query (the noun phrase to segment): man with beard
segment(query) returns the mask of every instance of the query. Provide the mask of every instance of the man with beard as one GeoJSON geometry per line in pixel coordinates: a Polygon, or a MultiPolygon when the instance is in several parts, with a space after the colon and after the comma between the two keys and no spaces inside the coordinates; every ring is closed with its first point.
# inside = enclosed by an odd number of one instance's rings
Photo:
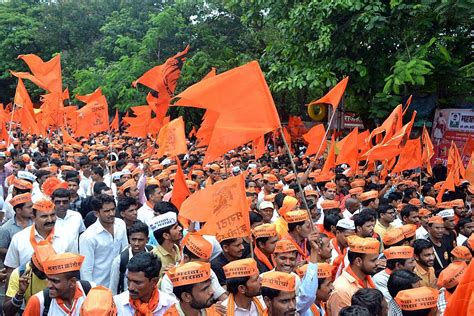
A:
{"type": "Polygon", "coordinates": [[[86,281],[80,281],[80,270],[84,257],[76,254],[67,253],[61,254],[54,254],[48,257],[43,265],[48,281],[48,287],[44,290],[34,295],[29,301],[25,309],[24,315],[34,316],[47,315],[78,315],[82,305],[89,291],[93,285],[86,281]]]}
{"type": "Polygon", "coordinates": [[[229,238],[221,240],[218,240],[220,245],[222,249],[221,253],[211,261],[211,268],[215,273],[220,283],[223,287],[225,284],[225,276],[223,268],[228,263],[242,258],[243,252],[244,250],[243,239],[240,237],[236,238],[229,238]]]}
{"type": "Polygon", "coordinates": [[[421,278],[420,282],[420,286],[436,287],[437,280],[433,266],[434,264],[435,256],[434,252],[433,245],[429,240],[420,239],[415,241],[413,246],[414,250],[414,255],[416,262],[414,272],[421,278]]]}
{"type": "Polygon", "coordinates": [[[274,224],[263,224],[254,228],[252,231],[255,243],[254,253],[257,264],[258,269],[260,273],[263,273],[274,269],[274,265],[273,261],[272,256],[274,252],[278,238],[277,232],[274,224]]]}
{"type": "Polygon", "coordinates": [[[36,246],[40,240],[45,240],[50,242],[57,253],[73,251],[70,247],[67,236],[55,230],[56,216],[53,203],[49,200],[45,199],[41,199],[34,203],[33,206],[32,218],[34,224],[26,228],[14,235],[8,249],[4,263],[7,269],[7,272],[11,272],[13,269],[29,262],[36,246]]]}
{"type": "MultiPolygon", "coordinates": [[[[318,209],[322,210],[323,209],[321,203],[326,200],[330,200],[331,201],[335,199],[337,185],[333,182],[327,182],[322,189],[323,193],[323,194],[318,200],[317,205],[318,209]]],[[[323,224],[324,220],[324,213],[322,213],[317,224],[323,224]]]]}
{"type": "Polygon", "coordinates": [[[263,315],[265,305],[262,298],[260,297],[261,287],[261,280],[257,266],[257,262],[252,258],[233,261],[223,267],[226,278],[226,285],[229,295],[227,299],[222,302],[222,305],[227,307],[227,311],[228,315],[242,316],[247,315],[263,315]]]}
{"type": "MultiPolygon", "coordinates": [[[[470,217],[466,218],[464,218],[460,219],[456,226],[456,230],[458,234],[456,241],[457,245],[460,246],[464,245],[464,244],[468,239],[474,231],[474,223],[470,217]]],[[[1,228],[0,231],[1,233],[1,228]]]]}
{"type": "MultiPolygon", "coordinates": [[[[159,258],[152,253],[142,252],[132,257],[127,266],[128,290],[118,295],[114,296],[114,300],[117,307],[117,315],[123,316],[142,315],[162,315],[172,306],[177,302],[176,298],[166,293],[159,291],[157,287],[159,279],[160,271],[162,267],[159,258]]],[[[188,276],[184,272],[183,277],[188,276]]]]}
{"type": "Polygon", "coordinates": [[[464,201],[461,199],[456,199],[451,201],[451,205],[453,208],[455,215],[455,224],[457,224],[461,218],[466,218],[468,215],[468,210],[465,205],[464,201]]]}
{"type": "Polygon", "coordinates": [[[213,308],[209,308],[213,305],[213,291],[211,286],[210,271],[211,271],[209,263],[201,262],[189,262],[170,269],[167,273],[166,273],[173,285],[173,294],[175,294],[179,301],[166,311],[165,316],[174,316],[183,315],[187,316],[200,315],[205,315],[213,308]]]}
{"type": "Polygon", "coordinates": [[[349,183],[347,178],[348,177],[343,174],[336,174],[335,180],[336,186],[336,191],[335,200],[338,201],[342,201],[347,193],[347,187],[349,183]]]}
{"type": "Polygon", "coordinates": [[[88,227],[84,233],[79,237],[79,244],[80,252],[85,258],[81,270],[81,279],[96,283],[98,285],[109,286],[111,266],[114,259],[128,244],[126,226],[123,220],[115,218],[116,210],[115,199],[111,196],[105,194],[101,194],[93,198],[92,205],[94,212],[98,219],[95,223],[88,227]]]}
{"type": "Polygon", "coordinates": [[[433,266],[435,270],[435,274],[437,277],[443,269],[448,266],[451,261],[451,256],[450,252],[454,249],[454,245],[443,238],[445,229],[445,222],[441,216],[434,216],[430,218],[428,230],[429,234],[429,239],[433,245],[435,258],[434,264],[433,266]]]}
{"type": "Polygon", "coordinates": [[[440,211],[437,215],[443,218],[444,226],[445,229],[443,237],[443,241],[446,245],[452,247],[450,248],[454,248],[456,245],[456,241],[457,235],[455,231],[455,227],[456,223],[455,218],[455,214],[453,209],[447,209],[440,211]]]}
{"type": "Polygon", "coordinates": [[[345,266],[344,259],[347,253],[348,241],[349,236],[354,235],[355,231],[354,221],[345,218],[338,221],[336,227],[336,237],[331,240],[332,248],[330,263],[333,265],[333,275],[335,276],[337,272],[342,270],[345,266]]]}
{"type": "Polygon", "coordinates": [[[369,237],[373,237],[374,233],[374,229],[376,220],[374,215],[371,210],[366,209],[361,212],[353,216],[356,231],[356,235],[363,238],[369,237]]]}
{"type": "Polygon", "coordinates": [[[380,245],[379,241],[373,238],[362,238],[358,236],[353,236],[349,238],[349,249],[347,253],[349,264],[343,271],[341,275],[334,281],[334,290],[328,302],[328,315],[337,316],[342,308],[351,305],[351,299],[353,294],[361,288],[376,288],[371,278],[376,270],[380,245]]]}
{"type": "Polygon", "coordinates": [[[182,228],[177,221],[177,214],[174,212],[168,212],[154,217],[147,223],[152,231],[157,243],[156,247],[151,251],[161,260],[161,264],[160,279],[166,271],[178,263],[181,259],[181,252],[178,245],[183,237],[182,228]]]}
{"type": "Polygon", "coordinates": [[[288,224],[288,233],[282,238],[290,241],[294,245],[298,252],[297,261],[298,262],[304,261],[308,259],[309,255],[308,238],[312,230],[308,212],[304,210],[296,210],[294,211],[290,211],[283,215],[284,218],[288,224]]]}
{"type": "Polygon", "coordinates": [[[43,263],[50,255],[55,254],[55,252],[51,244],[45,241],[40,241],[36,247],[30,262],[15,269],[12,273],[10,277],[7,290],[5,296],[4,309],[5,315],[16,315],[16,313],[21,313],[33,294],[43,290],[47,285],[46,275],[44,273],[43,263]]]}
{"type": "Polygon", "coordinates": [[[291,274],[276,271],[273,271],[262,274],[262,286],[261,291],[267,310],[265,314],[275,316],[289,316],[296,315],[296,276],[291,274]]]}

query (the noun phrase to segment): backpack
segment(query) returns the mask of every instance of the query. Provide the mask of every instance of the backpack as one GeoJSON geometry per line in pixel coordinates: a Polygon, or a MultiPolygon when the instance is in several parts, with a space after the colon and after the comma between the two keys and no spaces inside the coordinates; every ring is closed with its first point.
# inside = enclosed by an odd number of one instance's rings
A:
{"type": "MultiPolygon", "coordinates": [[[[117,290],[117,294],[123,293],[124,289],[124,277],[126,272],[126,268],[129,261],[129,249],[127,248],[120,254],[120,258],[119,277],[119,281],[117,290]]],[[[146,245],[145,247],[148,252],[149,252],[154,249],[152,245],[151,245],[146,245]]]]}
{"type": "MultiPolygon", "coordinates": [[[[49,288],[45,288],[42,292],[43,292],[44,302],[44,307],[43,311],[42,316],[47,316],[49,312],[50,304],[51,306],[52,299],[49,295],[49,288]]],[[[87,295],[91,289],[91,284],[87,281],[79,280],[81,281],[79,281],[81,285],[85,295],[87,296],[87,295]]]]}

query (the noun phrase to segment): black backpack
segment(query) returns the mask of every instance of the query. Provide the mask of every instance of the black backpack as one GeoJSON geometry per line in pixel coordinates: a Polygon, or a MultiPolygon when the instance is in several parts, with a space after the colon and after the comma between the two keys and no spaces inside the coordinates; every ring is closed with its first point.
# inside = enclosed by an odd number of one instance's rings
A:
{"type": "MultiPolygon", "coordinates": [[[[129,261],[129,248],[126,248],[120,255],[120,259],[119,276],[119,280],[118,284],[117,293],[118,294],[122,293],[124,290],[124,277],[126,272],[126,268],[129,261]]],[[[145,247],[147,251],[151,251],[154,247],[151,245],[146,245],[145,247]]]]}
{"type": "MultiPolygon", "coordinates": [[[[49,295],[49,288],[45,288],[44,290],[43,288],[44,305],[44,309],[42,315],[43,316],[47,316],[49,311],[50,306],[52,301],[51,297],[49,295]]],[[[84,291],[84,293],[87,297],[87,295],[91,289],[91,284],[87,281],[79,280],[81,281],[79,281],[84,291]]]]}

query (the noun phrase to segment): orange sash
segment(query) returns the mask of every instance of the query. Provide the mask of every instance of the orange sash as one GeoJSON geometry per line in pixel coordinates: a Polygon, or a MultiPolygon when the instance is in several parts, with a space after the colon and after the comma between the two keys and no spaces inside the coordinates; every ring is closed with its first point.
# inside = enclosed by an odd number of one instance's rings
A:
{"type": "Polygon", "coordinates": [[[158,306],[159,298],[159,293],[157,289],[158,288],[155,288],[149,301],[144,303],[139,300],[133,299],[129,299],[129,302],[131,306],[135,309],[135,313],[134,316],[152,316],[153,314],[154,309],[158,306]]]}
{"type": "Polygon", "coordinates": [[[366,275],[365,280],[367,283],[367,285],[353,272],[350,266],[348,266],[346,270],[346,272],[352,276],[354,278],[355,278],[359,285],[363,288],[376,288],[376,287],[372,280],[370,276],[366,275]]]}
{"type": "Polygon", "coordinates": [[[258,260],[262,262],[269,270],[273,270],[274,268],[274,264],[271,262],[270,261],[267,256],[265,256],[261,250],[257,247],[255,245],[254,252],[254,253],[258,260]]]}
{"type": "Polygon", "coordinates": [[[314,316],[320,316],[320,312],[316,305],[314,304],[313,303],[310,309],[314,316]]]}
{"type": "MultiPolygon", "coordinates": [[[[235,310],[235,303],[234,296],[231,292],[228,297],[227,311],[226,316],[234,316],[235,310]]],[[[264,313],[264,309],[262,305],[259,300],[255,297],[253,297],[251,301],[255,304],[257,309],[258,315],[263,315],[264,313]]]]}
{"type": "Polygon", "coordinates": [[[304,252],[301,248],[296,242],[290,234],[285,235],[285,239],[289,240],[295,247],[301,256],[302,257],[302,261],[307,260],[309,256],[307,249],[307,238],[304,239],[304,252]]]}
{"type": "MultiPolygon", "coordinates": [[[[35,238],[35,225],[33,224],[30,230],[30,242],[33,248],[34,250],[38,244],[35,238]]],[[[52,239],[54,235],[54,228],[53,228],[50,233],[45,240],[49,243],[51,243],[52,239]]]]}

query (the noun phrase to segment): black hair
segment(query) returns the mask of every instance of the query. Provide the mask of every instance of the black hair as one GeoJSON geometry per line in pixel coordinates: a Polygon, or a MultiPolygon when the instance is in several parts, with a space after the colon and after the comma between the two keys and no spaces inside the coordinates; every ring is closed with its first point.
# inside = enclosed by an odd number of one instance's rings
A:
{"type": "Polygon", "coordinates": [[[428,193],[433,187],[434,186],[430,183],[425,183],[422,188],[422,194],[423,196],[427,196],[428,193]]]}
{"type": "Polygon", "coordinates": [[[456,226],[456,231],[459,233],[462,228],[463,230],[463,226],[464,226],[469,223],[472,223],[472,221],[471,217],[468,217],[464,218],[460,218],[458,224],[456,226]]]}
{"type": "Polygon", "coordinates": [[[95,211],[99,212],[102,208],[104,204],[109,203],[113,203],[115,206],[115,201],[114,197],[110,196],[106,194],[99,194],[99,195],[92,197],[91,202],[92,210],[95,211]]]}
{"type": "Polygon", "coordinates": [[[387,199],[390,203],[394,201],[402,200],[403,198],[402,194],[398,192],[392,192],[388,195],[387,199]]]}
{"type": "Polygon", "coordinates": [[[361,306],[357,305],[353,305],[355,306],[347,306],[343,308],[339,311],[339,316],[373,316],[366,307],[361,306]]]}
{"type": "Polygon", "coordinates": [[[169,212],[173,212],[177,214],[178,214],[178,210],[175,205],[169,202],[159,201],[161,202],[156,203],[153,209],[155,213],[162,214],[168,213],[169,212]]]}
{"type": "Polygon", "coordinates": [[[411,212],[418,212],[418,208],[417,207],[413,205],[408,204],[404,206],[401,211],[400,214],[401,219],[403,220],[403,218],[409,217],[411,212]]]}
{"type": "Polygon", "coordinates": [[[325,230],[330,232],[332,226],[336,226],[338,221],[343,218],[341,217],[343,216],[332,213],[329,213],[324,217],[323,226],[325,230]]]}
{"type": "Polygon", "coordinates": [[[93,194],[96,195],[100,195],[103,190],[107,190],[110,188],[103,182],[95,182],[93,186],[93,194]]]}
{"type": "Polygon", "coordinates": [[[191,251],[186,247],[188,246],[184,246],[183,249],[183,256],[186,255],[191,259],[189,260],[194,260],[201,259],[200,257],[196,255],[191,251]]]}
{"type": "Polygon", "coordinates": [[[155,192],[155,190],[159,188],[160,187],[156,184],[150,184],[145,187],[145,196],[147,200],[149,200],[151,195],[155,192]]]}
{"type": "MultiPolygon", "coordinates": [[[[395,259],[387,259],[386,263],[386,267],[392,270],[394,270],[396,266],[397,263],[401,265],[404,265],[408,259],[404,259],[399,258],[395,259]]],[[[391,246],[389,247],[394,247],[392,246],[391,246]]]]}
{"type": "Polygon", "coordinates": [[[77,177],[73,176],[69,176],[69,173],[66,173],[65,178],[64,176],[65,181],[69,182],[73,182],[79,185],[80,183],[80,179],[77,177]]]}
{"type": "Polygon", "coordinates": [[[271,288],[263,286],[261,288],[261,293],[262,297],[267,297],[271,300],[278,296],[280,294],[280,290],[278,290],[271,288]]]}
{"type": "Polygon", "coordinates": [[[88,157],[86,156],[84,156],[80,158],[79,161],[79,166],[82,167],[89,164],[90,162],[88,157]]]}
{"type": "Polygon", "coordinates": [[[13,208],[16,214],[18,208],[19,209],[20,209],[24,207],[26,203],[22,203],[18,204],[14,206],[13,207],[13,208]]]}
{"type": "Polygon", "coordinates": [[[42,176],[50,175],[51,173],[50,171],[42,169],[38,170],[37,170],[35,174],[36,177],[39,178],[44,177],[42,176]]]}
{"type": "Polygon", "coordinates": [[[382,311],[382,300],[384,300],[384,296],[380,290],[371,288],[362,288],[357,291],[351,298],[351,305],[354,306],[356,305],[366,307],[369,311],[371,315],[381,315],[382,311]]]}
{"type": "Polygon", "coordinates": [[[229,246],[229,245],[233,243],[238,239],[236,238],[231,238],[223,240],[220,243],[221,247],[225,245],[229,246]]]}
{"type": "Polygon", "coordinates": [[[348,250],[347,253],[349,263],[351,264],[356,260],[354,259],[361,258],[362,260],[364,259],[366,255],[365,253],[361,253],[355,252],[348,250]]]}
{"type": "Polygon", "coordinates": [[[162,264],[159,258],[154,254],[150,252],[142,252],[137,254],[132,257],[127,265],[127,270],[130,272],[144,272],[146,278],[150,279],[154,278],[158,278],[161,270],[162,264]]]}
{"type": "Polygon", "coordinates": [[[25,169],[26,167],[26,163],[22,160],[18,159],[14,161],[13,164],[16,164],[20,166],[20,169],[25,169]]]}
{"type": "Polygon", "coordinates": [[[166,233],[170,233],[170,230],[177,224],[173,224],[173,225],[168,226],[154,231],[153,234],[158,244],[162,244],[165,240],[163,234],[166,233]]]}
{"type": "Polygon", "coordinates": [[[419,276],[412,272],[404,269],[400,269],[392,272],[388,280],[387,285],[388,290],[391,296],[395,298],[400,291],[409,289],[413,288],[413,285],[421,280],[419,276]]]}
{"type": "Polygon", "coordinates": [[[299,221],[301,222],[288,223],[288,230],[289,232],[293,231],[299,226],[303,226],[305,223],[305,221],[299,221]]]}
{"type": "Polygon", "coordinates": [[[47,157],[41,156],[36,159],[35,160],[36,164],[41,165],[41,164],[46,162],[47,164],[48,162],[48,161],[47,157]]]}
{"type": "Polygon", "coordinates": [[[259,244],[260,243],[265,244],[271,237],[258,237],[260,238],[255,238],[255,241],[258,248],[259,244]]]}
{"type": "Polygon", "coordinates": [[[173,289],[173,293],[179,301],[180,300],[183,293],[192,293],[192,291],[193,287],[197,284],[185,284],[187,285],[178,286],[174,286],[173,289]]]}
{"type": "Polygon", "coordinates": [[[355,228],[360,227],[361,227],[367,222],[371,221],[375,221],[376,218],[373,213],[369,210],[363,210],[359,213],[354,215],[353,217],[355,228]]]}
{"type": "Polygon", "coordinates": [[[281,192],[280,192],[278,193],[277,193],[274,199],[275,203],[278,208],[281,208],[283,204],[284,199],[286,196],[287,195],[281,192]]]}
{"type": "Polygon", "coordinates": [[[420,255],[423,250],[428,249],[433,247],[433,245],[430,241],[423,239],[416,239],[413,245],[415,255],[420,255]]]}
{"type": "Polygon", "coordinates": [[[236,278],[226,278],[226,288],[228,292],[233,294],[235,295],[238,291],[238,286],[242,285],[246,285],[247,281],[251,278],[249,277],[238,277],[236,278]]]}
{"type": "Polygon", "coordinates": [[[375,201],[375,198],[371,198],[373,199],[369,199],[367,200],[361,201],[362,206],[367,207],[371,204],[370,203],[375,201]]]}
{"type": "Polygon", "coordinates": [[[261,222],[263,221],[263,217],[259,213],[251,211],[252,212],[249,212],[250,221],[250,225],[253,225],[255,223],[261,222]]]}
{"type": "Polygon", "coordinates": [[[126,197],[119,199],[117,205],[117,214],[119,214],[124,211],[128,209],[129,207],[133,205],[137,205],[138,207],[138,202],[136,199],[129,197],[126,197]]]}
{"type": "Polygon", "coordinates": [[[77,271],[69,271],[64,273],[65,278],[69,280],[73,278],[77,278],[75,279],[80,280],[80,271],[76,270],[77,271]]]}
{"type": "Polygon", "coordinates": [[[92,168],[92,173],[99,175],[101,177],[105,176],[104,175],[104,170],[103,168],[99,166],[96,166],[92,168]]]}
{"type": "Polygon", "coordinates": [[[64,188],[59,188],[55,190],[54,190],[52,195],[52,199],[57,198],[68,198],[68,200],[71,196],[71,194],[69,190],[64,188]]]}
{"type": "Polygon", "coordinates": [[[388,213],[386,212],[395,208],[391,205],[387,204],[384,204],[379,206],[377,211],[378,211],[379,216],[388,213]]]}
{"type": "Polygon", "coordinates": [[[414,195],[412,194],[417,192],[416,191],[414,188],[408,188],[404,190],[403,195],[403,200],[406,204],[411,199],[411,195],[414,195]]]}
{"type": "Polygon", "coordinates": [[[137,220],[137,221],[127,228],[127,235],[128,239],[131,235],[131,234],[138,233],[143,233],[148,239],[149,234],[149,230],[148,225],[139,220],[137,220]]]}
{"type": "Polygon", "coordinates": [[[127,164],[125,160],[124,159],[121,159],[117,160],[117,161],[115,166],[117,170],[119,170],[123,169],[126,165],[127,164]]]}

